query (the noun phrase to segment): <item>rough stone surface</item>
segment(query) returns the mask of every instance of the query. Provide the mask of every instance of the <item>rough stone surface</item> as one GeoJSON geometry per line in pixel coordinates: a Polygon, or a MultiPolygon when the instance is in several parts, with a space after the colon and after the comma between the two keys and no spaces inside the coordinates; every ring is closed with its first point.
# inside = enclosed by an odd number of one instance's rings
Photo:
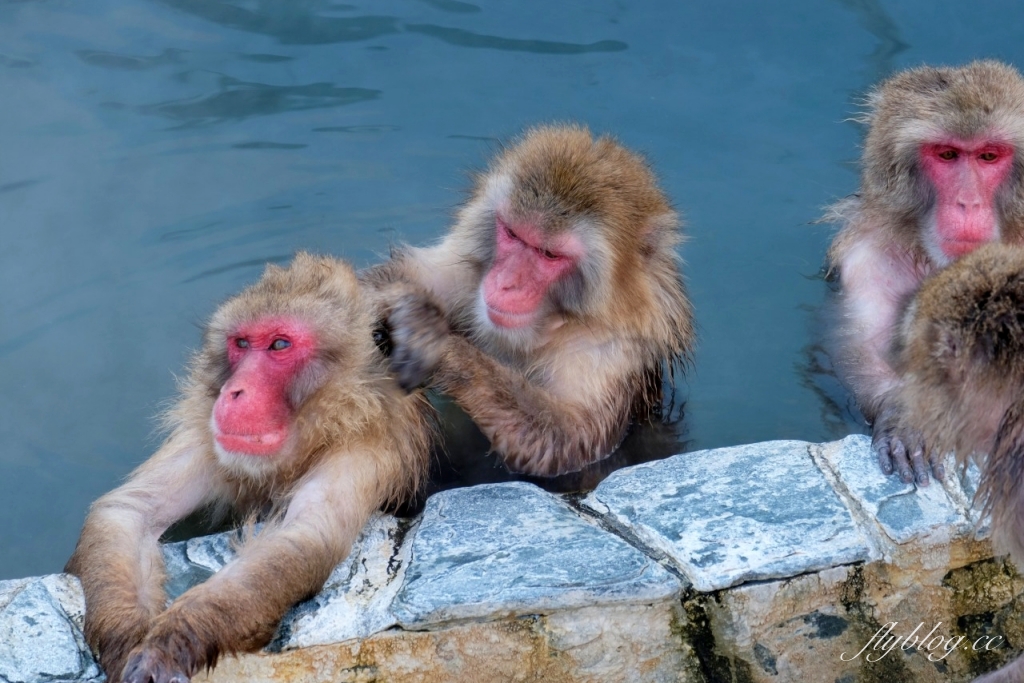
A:
{"type": "MultiPolygon", "coordinates": [[[[288,612],[272,645],[261,653],[222,658],[213,673],[196,676],[196,681],[291,683],[435,683],[439,681],[581,683],[678,683],[814,681],[829,683],[963,683],[1012,659],[1024,648],[1024,579],[1006,558],[994,558],[990,542],[974,533],[969,508],[976,472],[937,487],[917,492],[879,474],[864,437],[823,445],[781,442],[687,454],[614,474],[578,508],[529,484],[507,484],[444,492],[431,499],[421,520],[411,527],[388,516],[375,517],[363,532],[349,559],[334,570],[321,594],[288,612]],[[891,636],[934,634],[929,644],[885,652],[869,644],[892,623],[891,636]],[[996,650],[973,650],[963,645],[994,636],[1004,638],[996,650]],[[946,658],[927,658],[960,637],[946,658]],[[676,571],[688,573],[702,592],[692,591],[676,571]]],[[[99,683],[104,679],[81,638],[84,604],[77,578],[56,575],[0,582],[0,683],[99,683]]],[[[232,560],[236,533],[164,546],[169,595],[173,598],[232,560]]]]}
{"type": "MultiPolygon", "coordinates": [[[[349,556],[333,570],[321,592],[313,598],[298,604],[283,617],[277,636],[269,647],[273,650],[291,649],[364,637],[395,625],[396,620],[389,607],[401,584],[410,551],[402,545],[405,530],[394,516],[374,515],[354,543],[349,556]]],[[[234,531],[165,545],[163,551],[168,577],[166,588],[170,599],[174,599],[189,588],[203,581],[234,558],[241,538],[240,532],[234,531]]]]}
{"type": "Polygon", "coordinates": [[[460,619],[491,618],[621,602],[643,603],[671,599],[682,591],[681,583],[666,570],[620,538],[583,519],[563,501],[528,483],[509,483],[444,491],[430,498],[412,543],[412,559],[404,584],[393,606],[399,622],[405,628],[420,628],[460,619]]]}
{"type": "Polygon", "coordinates": [[[609,476],[584,502],[599,514],[605,514],[650,547],[668,556],[685,573],[698,591],[713,591],[751,580],[791,576],[870,558],[872,551],[848,510],[810,458],[808,442],[778,441],[738,447],[692,452],[622,470],[609,476]]]}
{"type": "Polygon", "coordinates": [[[935,541],[948,540],[953,534],[967,532],[973,527],[972,523],[950,499],[943,487],[934,481],[927,487],[918,487],[911,483],[904,483],[898,476],[885,476],[877,463],[877,458],[872,450],[870,436],[852,435],[838,442],[826,445],[819,450],[823,460],[836,475],[839,489],[851,498],[854,504],[862,513],[869,524],[873,518],[889,539],[900,545],[929,536],[936,536],[935,541]]]}
{"type": "Polygon", "coordinates": [[[406,532],[397,519],[390,516],[379,515],[371,519],[354,546],[348,558],[334,569],[320,594],[296,606],[283,619],[278,635],[269,648],[275,650],[293,649],[366,637],[394,626],[397,622],[391,610],[391,604],[401,585],[409,561],[410,547],[401,543],[406,532]]]}
{"type": "Polygon", "coordinates": [[[39,683],[55,681],[93,681],[101,675],[86,646],[81,631],[81,622],[84,606],[78,581],[67,575],[52,575],[36,579],[0,582],[0,681],[7,683],[39,683]]]}
{"type": "Polygon", "coordinates": [[[430,631],[387,631],[363,640],[334,645],[318,646],[276,654],[257,654],[223,659],[212,673],[195,677],[195,683],[429,683],[705,683],[690,645],[682,638],[686,619],[677,600],[645,605],[610,605],[493,621],[461,623],[430,631]]]}

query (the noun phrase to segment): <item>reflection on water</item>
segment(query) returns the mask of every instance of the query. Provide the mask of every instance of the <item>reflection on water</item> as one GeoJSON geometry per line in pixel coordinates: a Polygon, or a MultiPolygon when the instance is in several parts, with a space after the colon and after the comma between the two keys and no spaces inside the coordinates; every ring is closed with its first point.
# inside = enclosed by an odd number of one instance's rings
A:
{"type": "Polygon", "coordinates": [[[343,12],[356,10],[354,5],[338,5],[320,0],[259,0],[255,2],[219,2],[215,0],[159,0],[168,6],[229,28],[272,36],[283,44],[310,45],[360,41],[376,38],[398,31],[398,18],[387,16],[362,16],[347,18],[324,16],[329,12],[343,12]]]}
{"type": "Polygon", "coordinates": [[[78,50],[74,53],[84,62],[90,65],[104,68],[132,70],[142,70],[164,65],[181,63],[181,51],[169,47],[156,57],[144,57],[124,55],[101,51],[91,50],[78,50]]]}
{"type": "MultiPolygon", "coordinates": [[[[538,482],[555,490],[589,489],[613,467],[682,451],[778,438],[823,440],[861,429],[807,329],[825,288],[816,278],[831,230],[809,224],[825,205],[855,189],[858,132],[839,122],[851,113],[853,100],[883,74],[924,61],[950,63],[990,55],[1023,64],[1017,2],[995,0],[980,7],[944,0],[856,0],[811,4],[725,0],[725,4],[635,1],[472,3],[461,0],[92,0],[87,3],[0,0],[0,445],[0,579],[57,571],[72,549],[89,502],[118,483],[160,443],[152,418],[175,391],[175,382],[215,305],[257,278],[265,262],[283,263],[298,249],[336,254],[362,267],[382,259],[394,242],[427,243],[443,232],[476,170],[509,138],[537,122],[582,121],[646,153],[686,220],[689,239],[681,249],[698,318],[699,349],[684,386],[686,418],[635,426],[618,454],[568,478],[538,482]]],[[[433,488],[510,478],[464,415],[448,407],[448,455],[438,455],[433,488]]]]}
{"type": "Polygon", "coordinates": [[[887,12],[879,0],[839,0],[843,5],[856,13],[862,26],[879,40],[879,44],[867,59],[871,67],[867,76],[872,83],[887,77],[894,71],[894,58],[911,47],[903,40],[898,26],[887,12]]]}
{"type": "Polygon", "coordinates": [[[404,27],[407,31],[434,37],[449,44],[461,47],[493,49],[514,52],[528,52],[538,54],[579,54],[591,52],[615,52],[628,49],[628,45],[624,42],[612,40],[603,40],[588,44],[579,44],[539,40],[526,40],[479,34],[460,29],[424,24],[409,24],[404,27]]]}
{"type": "Polygon", "coordinates": [[[254,116],[266,116],[291,111],[337,107],[375,99],[381,95],[381,91],[363,88],[337,87],[329,83],[317,83],[295,86],[277,86],[260,83],[244,82],[225,76],[218,78],[219,92],[203,97],[182,99],[138,107],[139,112],[153,114],[180,121],[187,126],[221,123],[231,120],[240,120],[254,116]]]}

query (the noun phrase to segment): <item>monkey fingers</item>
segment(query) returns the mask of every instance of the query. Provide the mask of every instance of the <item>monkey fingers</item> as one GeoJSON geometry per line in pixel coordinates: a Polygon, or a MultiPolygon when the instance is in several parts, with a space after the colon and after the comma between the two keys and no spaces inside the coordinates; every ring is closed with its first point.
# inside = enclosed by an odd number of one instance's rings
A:
{"type": "Polygon", "coordinates": [[[438,367],[451,331],[442,311],[432,300],[421,294],[406,294],[397,301],[388,319],[392,347],[391,366],[402,389],[410,391],[427,383],[438,367]]]}
{"type": "Polygon", "coordinates": [[[149,627],[149,620],[138,619],[138,623],[130,625],[124,625],[101,636],[93,636],[90,631],[96,631],[95,622],[87,622],[86,634],[88,642],[99,652],[99,662],[107,675],[109,681],[118,681],[125,668],[125,664],[134,648],[143,641],[149,627]]]}
{"type": "Polygon", "coordinates": [[[143,646],[135,651],[130,657],[122,678],[122,683],[189,683],[191,677],[187,671],[188,667],[184,666],[172,655],[159,649],[149,646],[143,646]]]}
{"type": "Polygon", "coordinates": [[[936,478],[941,480],[944,475],[944,471],[935,453],[930,453],[926,463],[925,456],[925,442],[922,434],[918,431],[899,424],[898,411],[890,406],[883,406],[874,424],[872,445],[878,457],[879,464],[884,474],[889,475],[895,470],[906,484],[914,482],[921,486],[927,486],[929,482],[929,470],[934,469],[936,478]]]}

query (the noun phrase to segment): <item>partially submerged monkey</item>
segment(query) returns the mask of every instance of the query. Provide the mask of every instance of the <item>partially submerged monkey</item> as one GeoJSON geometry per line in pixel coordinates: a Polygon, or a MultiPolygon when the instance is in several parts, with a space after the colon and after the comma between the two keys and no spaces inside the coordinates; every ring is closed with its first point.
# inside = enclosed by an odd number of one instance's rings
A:
{"type": "MultiPolygon", "coordinates": [[[[983,474],[977,496],[984,509],[991,512],[996,547],[1009,551],[1020,567],[1024,567],[1024,247],[994,244],[982,247],[927,279],[903,315],[897,339],[897,362],[904,380],[895,398],[899,413],[899,426],[904,433],[920,439],[937,457],[954,452],[962,465],[973,454],[983,474]]],[[[1019,658],[1002,669],[978,679],[978,683],[1019,683],[1024,680],[1024,658],[1019,658]]]]}
{"type": "Polygon", "coordinates": [[[919,439],[901,430],[895,398],[903,381],[888,354],[901,309],[926,276],[990,242],[1024,243],[1024,80],[1014,68],[994,61],[978,61],[959,68],[919,67],[895,75],[870,93],[864,122],[870,125],[861,162],[862,178],[859,193],[833,206],[827,219],[842,226],[831,247],[828,261],[840,280],[837,368],[873,429],[873,445],[884,473],[898,472],[904,480],[927,484],[930,470],[940,480],[944,474],[939,460],[926,460],[926,448],[919,439]]]}
{"type": "Polygon", "coordinates": [[[400,502],[415,493],[426,470],[431,437],[431,410],[421,394],[407,395],[391,377],[371,338],[375,316],[350,267],[336,260],[299,253],[288,268],[268,266],[261,280],[221,306],[208,324],[202,350],[195,355],[178,401],[165,418],[170,434],[164,444],[119,487],[93,503],[67,571],[81,578],[86,600],[85,633],[111,683],[183,683],[200,669],[213,667],[220,655],[258,649],[270,641],[283,614],[296,602],[317,593],[333,568],[344,558],[370,515],[383,505],[400,502]],[[167,606],[159,538],[172,523],[203,507],[245,514],[264,513],[267,523],[223,569],[167,606]]]}
{"type": "Polygon", "coordinates": [[[473,419],[511,470],[542,477],[575,471],[610,454],[623,439],[632,417],[660,403],[662,370],[690,357],[694,341],[692,312],[679,271],[679,220],[645,161],[609,137],[593,138],[587,129],[574,126],[535,127],[502,153],[479,176],[448,235],[434,247],[400,249],[389,262],[366,272],[365,279],[387,302],[395,371],[405,387],[427,383],[449,395],[473,419]]]}

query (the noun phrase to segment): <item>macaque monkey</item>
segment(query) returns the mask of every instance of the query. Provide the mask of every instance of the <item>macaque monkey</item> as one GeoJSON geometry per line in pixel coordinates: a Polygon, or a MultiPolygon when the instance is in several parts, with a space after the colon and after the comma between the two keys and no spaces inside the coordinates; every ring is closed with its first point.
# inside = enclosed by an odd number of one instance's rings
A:
{"type": "Polygon", "coordinates": [[[67,571],[81,578],[86,600],[85,635],[112,683],[185,683],[200,669],[213,667],[220,655],[257,649],[269,642],[287,608],[318,591],[336,564],[343,560],[368,517],[380,506],[397,502],[414,493],[428,464],[432,410],[421,394],[407,395],[388,374],[386,361],[373,344],[374,315],[351,267],[336,260],[299,253],[288,268],[268,266],[261,280],[224,304],[212,317],[179,399],[165,418],[170,433],[164,444],[119,487],[93,503],[67,571]],[[167,607],[159,538],[172,523],[201,508],[262,516],[266,525],[239,548],[237,557],[203,584],[193,587],[167,607]]]}
{"type": "Polygon", "coordinates": [[[926,276],[989,242],[1020,243],[1024,237],[1024,160],[1018,152],[1024,147],[1024,81],[1014,68],[994,61],[979,61],[960,68],[916,68],[898,74],[881,84],[867,99],[869,110],[861,121],[870,125],[863,153],[861,191],[832,207],[826,219],[842,226],[831,247],[828,261],[840,280],[837,369],[856,397],[863,413],[873,428],[873,445],[884,473],[898,472],[904,481],[928,485],[930,470],[940,480],[944,475],[939,452],[932,448],[926,462],[924,441],[901,429],[893,399],[903,380],[893,366],[891,347],[900,312],[926,276]]]}
{"type": "MultiPolygon", "coordinates": [[[[1024,567],[1024,247],[994,244],[982,247],[926,280],[907,310],[898,335],[898,364],[905,378],[896,397],[900,408],[899,423],[906,433],[921,434],[935,454],[955,453],[961,464],[973,454],[983,475],[977,496],[991,514],[994,539],[998,548],[1009,550],[1019,566],[1024,567]]],[[[1002,669],[977,680],[987,683],[1019,683],[1024,680],[1024,657],[1002,669]]]]}
{"type": "Polygon", "coordinates": [[[387,300],[393,368],[404,387],[415,387],[426,381],[448,395],[473,419],[511,470],[537,476],[552,476],[575,471],[610,454],[623,439],[632,417],[660,403],[662,370],[690,357],[694,336],[691,308],[679,273],[679,220],[644,160],[608,137],[592,138],[588,130],[574,126],[535,127],[497,157],[477,179],[449,234],[435,247],[399,249],[390,261],[364,274],[366,281],[387,300]]]}

